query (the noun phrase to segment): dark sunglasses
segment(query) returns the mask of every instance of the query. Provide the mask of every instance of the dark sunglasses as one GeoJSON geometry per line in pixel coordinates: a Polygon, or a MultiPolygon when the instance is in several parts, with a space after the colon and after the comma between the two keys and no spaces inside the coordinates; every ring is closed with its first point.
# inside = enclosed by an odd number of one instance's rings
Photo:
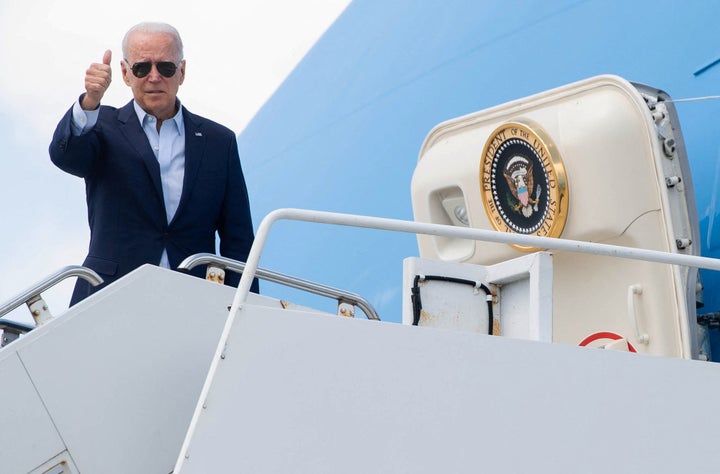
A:
{"type": "MultiPolygon", "coordinates": [[[[131,69],[135,77],[142,78],[148,75],[151,71],[153,63],[149,61],[135,62],[131,67],[131,69]]],[[[174,76],[177,70],[177,66],[174,62],[166,61],[159,61],[161,62],[154,63],[159,73],[163,76],[167,78],[174,76]]],[[[125,63],[129,63],[125,59],[125,63]]]]}

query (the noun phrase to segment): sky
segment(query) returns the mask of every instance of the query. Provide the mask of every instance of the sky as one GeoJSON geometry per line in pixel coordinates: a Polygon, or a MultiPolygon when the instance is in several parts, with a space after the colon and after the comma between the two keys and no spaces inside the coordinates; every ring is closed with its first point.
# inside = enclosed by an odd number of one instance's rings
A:
{"type": "MultiPolygon", "coordinates": [[[[47,149],[57,122],[82,92],[85,71],[92,62],[101,62],[105,49],[112,50],[113,81],[103,100],[104,105],[122,106],[133,97],[120,76],[121,39],[129,27],[142,21],[162,21],[174,25],[182,36],[187,63],[185,80],[178,95],[189,110],[217,121],[240,133],[295,66],[350,2],[346,0],[240,0],[236,2],[208,0],[180,4],[166,0],[151,2],[132,0],[122,2],[122,9],[103,9],[100,3],[88,0],[70,1],[32,0],[28,2],[0,2],[0,113],[0,260],[0,302],[5,302],[40,280],[68,265],[81,264],[86,254],[89,237],[83,180],[61,172],[50,161],[47,149]]],[[[66,310],[74,281],[69,280],[42,294],[53,314],[58,315],[66,310]]],[[[11,319],[31,324],[29,313],[24,306],[6,316],[11,319]]]]}

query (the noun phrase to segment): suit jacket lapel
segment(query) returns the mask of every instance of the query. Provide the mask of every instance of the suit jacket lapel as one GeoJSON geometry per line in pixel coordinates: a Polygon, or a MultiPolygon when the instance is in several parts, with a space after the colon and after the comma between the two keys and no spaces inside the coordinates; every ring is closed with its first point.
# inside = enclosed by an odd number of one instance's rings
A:
{"type": "Polygon", "coordinates": [[[185,167],[181,197],[175,216],[173,217],[173,221],[181,214],[183,210],[195,184],[199,169],[205,153],[206,147],[206,139],[203,133],[202,123],[197,116],[191,113],[185,108],[183,108],[183,116],[185,131],[185,167]]]}
{"type": "Polygon", "coordinates": [[[146,135],[139,122],[133,105],[133,101],[131,101],[118,111],[118,120],[123,124],[119,127],[122,133],[133,146],[145,164],[158,197],[164,209],[164,202],[159,164],[151,148],[146,135]]]}

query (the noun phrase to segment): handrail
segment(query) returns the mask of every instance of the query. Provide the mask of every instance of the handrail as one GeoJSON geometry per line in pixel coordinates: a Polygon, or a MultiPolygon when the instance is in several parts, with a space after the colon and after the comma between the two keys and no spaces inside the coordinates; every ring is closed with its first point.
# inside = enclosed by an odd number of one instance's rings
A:
{"type": "Polygon", "coordinates": [[[24,334],[34,329],[33,326],[18,322],[2,318],[0,318],[0,330],[10,330],[20,334],[24,334]]]}
{"type": "MultiPolygon", "coordinates": [[[[368,319],[380,321],[380,317],[370,303],[361,296],[356,294],[310,281],[269,270],[257,268],[255,275],[259,278],[337,300],[339,303],[344,302],[358,307],[364,312],[368,319]]],[[[246,267],[246,263],[209,253],[201,253],[187,257],[177,268],[189,270],[199,265],[212,264],[220,266],[224,269],[242,273],[246,267]]]]}
{"type": "Polygon", "coordinates": [[[0,318],[0,348],[5,346],[18,339],[20,335],[25,334],[34,329],[35,327],[7,319],[0,318]]]}
{"type": "Polygon", "coordinates": [[[720,271],[720,259],[604,244],[565,239],[502,232],[489,230],[401,220],[289,208],[274,210],[266,216],[260,224],[248,257],[244,271],[237,289],[228,320],[228,326],[244,303],[257,270],[259,259],[273,224],[280,220],[291,220],[329,224],[419,234],[433,235],[548,249],[608,256],[612,257],[688,266],[720,271]]]}
{"type": "Polygon", "coordinates": [[[14,297],[6,303],[0,306],[0,317],[1,317],[38,296],[43,292],[65,279],[76,276],[84,279],[94,286],[103,283],[103,279],[94,271],[85,267],[75,265],[64,267],[55,273],[50,275],[14,297]]]}

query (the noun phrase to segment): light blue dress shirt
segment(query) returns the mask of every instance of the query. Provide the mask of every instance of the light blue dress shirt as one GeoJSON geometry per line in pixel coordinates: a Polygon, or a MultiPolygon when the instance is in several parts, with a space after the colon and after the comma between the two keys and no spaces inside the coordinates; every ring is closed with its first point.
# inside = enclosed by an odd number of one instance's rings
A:
{"type": "MultiPolygon", "coordinates": [[[[160,167],[161,181],[168,225],[176,212],[181,198],[185,168],[185,131],[181,103],[176,115],[170,119],[162,121],[159,133],[157,129],[157,118],[146,113],[137,103],[133,101],[134,109],[160,167]]],[[[78,99],[73,107],[72,133],[77,136],[86,133],[94,127],[97,122],[99,109],[88,111],[82,109],[78,99]]],[[[166,268],[170,267],[166,248],[161,257],[159,265],[166,268]]]]}

